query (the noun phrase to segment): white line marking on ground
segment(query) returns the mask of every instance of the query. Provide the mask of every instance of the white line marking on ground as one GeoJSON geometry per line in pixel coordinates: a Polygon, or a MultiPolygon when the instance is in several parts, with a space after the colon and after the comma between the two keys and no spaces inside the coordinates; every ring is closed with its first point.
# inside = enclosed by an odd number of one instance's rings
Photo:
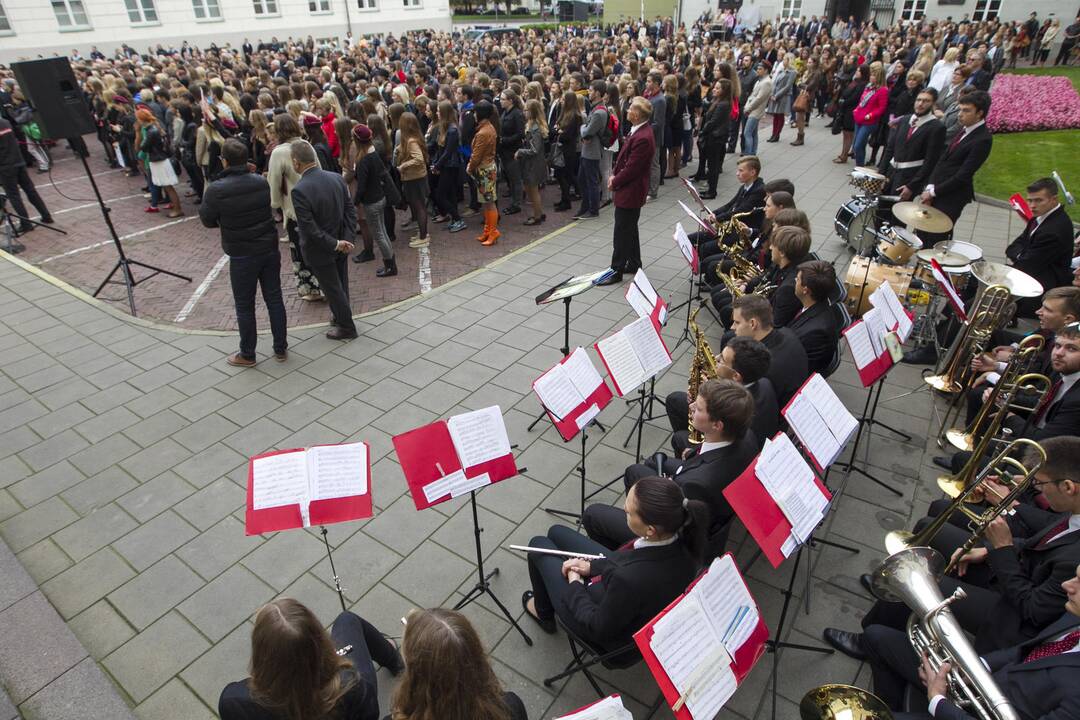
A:
{"type": "MultiPolygon", "coordinates": [[[[149,233],[198,218],[198,215],[191,215],[160,225],[148,228],[119,237],[121,241],[132,239],[149,233]]],[[[100,247],[107,245],[112,244],[112,239],[100,242],[78,248],[53,256],[48,257],[37,263],[39,266],[55,260],[77,254],[100,247]]]]}
{"type": "MultiPolygon", "coordinates": [[[[83,180],[89,180],[84,174],[76,177],[44,183],[37,185],[38,190],[50,187],[53,185],[59,185],[71,182],[83,180]]],[[[114,169],[106,171],[95,173],[94,174],[95,179],[107,175],[119,172],[123,169],[114,169]]]]}
{"type": "Polygon", "coordinates": [[[432,287],[431,277],[430,254],[428,246],[419,248],[418,279],[421,294],[425,294],[431,291],[432,287]]]}
{"type": "MultiPolygon", "coordinates": [[[[55,215],[79,210],[92,207],[98,207],[97,201],[53,212],[52,214],[55,215]]],[[[144,193],[137,193],[135,194],[127,195],[105,200],[106,206],[107,206],[111,203],[136,198],[142,197],[144,193]]]]}
{"type": "Polygon", "coordinates": [[[194,309],[197,303],[205,293],[221,271],[229,259],[228,255],[223,255],[196,289],[185,305],[177,315],[173,322],[180,323],[184,322],[194,309]]]}

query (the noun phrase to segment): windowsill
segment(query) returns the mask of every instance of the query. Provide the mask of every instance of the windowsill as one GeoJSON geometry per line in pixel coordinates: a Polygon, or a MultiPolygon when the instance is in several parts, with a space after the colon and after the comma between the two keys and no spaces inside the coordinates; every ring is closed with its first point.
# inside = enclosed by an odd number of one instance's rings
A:
{"type": "Polygon", "coordinates": [[[374,12],[378,11],[378,7],[370,7],[366,8],[358,8],[358,12],[374,12]]]}
{"type": "Polygon", "coordinates": [[[318,11],[310,11],[309,15],[316,16],[325,16],[333,14],[333,10],[320,10],[318,11]]]}
{"type": "Polygon", "coordinates": [[[406,5],[403,9],[408,11],[413,10],[420,10],[424,9],[422,4],[420,5],[411,5],[413,6],[406,5]]]}
{"type": "Polygon", "coordinates": [[[200,23],[216,23],[225,21],[223,17],[210,17],[208,18],[195,18],[195,22],[200,23]]]}
{"type": "Polygon", "coordinates": [[[273,19],[281,17],[281,12],[275,13],[269,13],[255,14],[255,20],[266,19],[273,19]]]}
{"type": "Polygon", "coordinates": [[[61,27],[57,30],[62,33],[70,33],[90,31],[94,28],[90,25],[80,25],[78,26],[71,26],[61,27]]]}
{"type": "Polygon", "coordinates": [[[5,30],[0,30],[0,37],[13,36],[16,34],[14,30],[7,29],[5,30]]]}
{"type": "Polygon", "coordinates": [[[135,22],[131,23],[131,27],[136,28],[140,28],[160,26],[162,24],[161,21],[144,21],[142,22],[135,22]]]}

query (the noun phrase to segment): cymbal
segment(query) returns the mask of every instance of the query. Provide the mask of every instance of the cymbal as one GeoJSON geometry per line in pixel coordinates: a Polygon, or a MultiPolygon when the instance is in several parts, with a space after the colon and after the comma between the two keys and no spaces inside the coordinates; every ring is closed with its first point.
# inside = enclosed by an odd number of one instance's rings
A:
{"type": "Polygon", "coordinates": [[[908,201],[895,204],[892,208],[893,214],[904,224],[913,226],[915,229],[933,233],[942,233],[949,232],[953,226],[951,219],[941,211],[930,206],[908,201]]]}
{"type": "Polygon", "coordinates": [[[943,267],[950,267],[966,265],[969,261],[965,256],[942,249],[934,247],[920,250],[915,253],[919,261],[930,264],[931,260],[935,260],[943,267]]]}
{"type": "Polygon", "coordinates": [[[886,176],[875,169],[875,168],[867,166],[858,166],[853,169],[853,174],[861,174],[875,179],[886,180],[886,176]]]}

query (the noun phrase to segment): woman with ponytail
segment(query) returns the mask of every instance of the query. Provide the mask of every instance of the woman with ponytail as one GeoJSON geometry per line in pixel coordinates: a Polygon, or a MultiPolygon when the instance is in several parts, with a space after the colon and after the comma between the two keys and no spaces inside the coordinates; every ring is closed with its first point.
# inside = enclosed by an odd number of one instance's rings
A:
{"type": "Polygon", "coordinates": [[[653,476],[639,479],[629,490],[624,505],[627,524],[635,539],[614,552],[563,525],[553,526],[546,536],[533,538],[529,546],[606,557],[590,560],[530,552],[528,562],[532,589],[523,593],[522,602],[526,613],[548,633],[556,632],[555,617],[580,637],[596,647],[612,650],[627,644],[635,633],[688,587],[703,562],[710,511],[702,501],[686,499],[680,486],[671,479],[653,476]]]}

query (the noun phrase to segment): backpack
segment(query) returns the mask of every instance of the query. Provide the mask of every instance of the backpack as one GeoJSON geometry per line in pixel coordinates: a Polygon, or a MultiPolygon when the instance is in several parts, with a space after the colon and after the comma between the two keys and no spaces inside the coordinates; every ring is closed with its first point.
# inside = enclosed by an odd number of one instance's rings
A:
{"type": "Polygon", "coordinates": [[[606,148],[610,148],[619,137],[619,122],[617,116],[612,112],[603,106],[597,106],[603,108],[607,115],[607,122],[606,127],[600,132],[600,138],[602,145],[606,148]]]}

